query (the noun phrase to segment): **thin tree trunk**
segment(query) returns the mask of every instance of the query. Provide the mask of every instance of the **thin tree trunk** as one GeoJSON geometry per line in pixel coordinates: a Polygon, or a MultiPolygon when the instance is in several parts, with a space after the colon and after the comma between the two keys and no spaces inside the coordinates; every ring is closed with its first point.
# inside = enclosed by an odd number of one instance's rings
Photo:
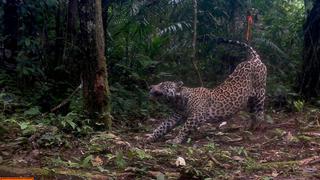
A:
{"type": "Polygon", "coordinates": [[[110,3],[110,0],[104,0],[102,4],[102,13],[103,23],[105,32],[105,36],[106,38],[106,34],[108,26],[108,11],[110,3]]]}
{"type": "Polygon", "coordinates": [[[101,0],[95,0],[92,2],[85,0],[80,0],[79,3],[80,31],[81,29],[80,37],[81,43],[80,43],[82,55],[81,61],[82,67],[83,96],[84,100],[84,107],[89,116],[103,122],[108,129],[112,128],[111,127],[111,115],[110,94],[108,82],[107,68],[105,54],[105,41],[103,27],[102,17],[101,0]]]}
{"type": "Polygon", "coordinates": [[[63,27],[62,23],[63,13],[63,2],[60,0],[59,0],[56,14],[56,25],[55,29],[56,33],[55,48],[55,62],[54,67],[60,65],[62,61],[63,52],[64,48],[63,35],[63,27]]]}
{"type": "Polygon", "coordinates": [[[73,80],[71,81],[77,83],[75,84],[79,84],[79,76],[80,70],[78,65],[77,48],[78,38],[77,40],[78,31],[77,31],[79,15],[78,12],[78,0],[68,0],[66,18],[66,30],[64,43],[63,56],[62,54],[63,63],[68,70],[69,75],[68,77],[73,80]]]}
{"type": "Polygon", "coordinates": [[[73,45],[74,44],[77,31],[77,27],[78,7],[78,0],[69,0],[68,5],[67,22],[67,37],[68,45],[69,43],[73,45]]]}
{"type": "Polygon", "coordinates": [[[196,58],[196,54],[197,48],[196,50],[197,33],[197,0],[193,0],[193,8],[194,12],[193,23],[193,31],[192,48],[192,63],[197,74],[200,85],[203,86],[203,83],[199,69],[197,65],[196,58]]]}
{"type": "Polygon", "coordinates": [[[5,57],[4,55],[6,61],[10,63],[12,65],[16,65],[16,59],[15,61],[17,46],[18,26],[18,14],[17,9],[18,1],[16,0],[8,0],[4,5],[4,14],[3,18],[4,32],[4,36],[6,37],[4,41],[5,57]]]}

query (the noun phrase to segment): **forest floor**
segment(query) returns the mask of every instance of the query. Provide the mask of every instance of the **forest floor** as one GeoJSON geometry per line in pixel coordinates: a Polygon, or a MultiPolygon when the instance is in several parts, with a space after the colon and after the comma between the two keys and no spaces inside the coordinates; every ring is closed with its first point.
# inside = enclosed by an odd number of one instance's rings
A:
{"type": "Polygon", "coordinates": [[[76,137],[72,135],[59,134],[57,129],[53,130],[47,127],[37,127],[37,133],[29,137],[22,137],[19,128],[12,126],[0,141],[0,176],[35,176],[47,179],[171,179],[261,179],[320,179],[320,128],[319,121],[320,115],[317,110],[297,113],[289,113],[269,112],[268,120],[273,122],[264,126],[264,130],[251,132],[243,129],[248,123],[246,114],[240,113],[224,126],[217,128],[220,124],[206,124],[183,145],[172,145],[165,143],[165,139],[173,138],[176,134],[177,129],[165,137],[162,141],[150,144],[144,144],[141,138],[161,121],[150,120],[137,129],[115,127],[113,132],[98,132],[82,137],[76,137]],[[53,139],[57,139],[61,144],[53,143],[53,139]]]}

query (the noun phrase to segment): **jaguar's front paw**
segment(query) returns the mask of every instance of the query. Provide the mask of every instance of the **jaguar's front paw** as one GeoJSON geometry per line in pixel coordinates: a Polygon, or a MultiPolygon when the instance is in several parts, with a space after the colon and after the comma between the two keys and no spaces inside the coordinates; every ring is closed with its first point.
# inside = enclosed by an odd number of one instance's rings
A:
{"type": "Polygon", "coordinates": [[[173,144],[180,144],[184,141],[183,140],[179,138],[174,138],[176,139],[171,139],[166,141],[166,143],[173,144]]]}

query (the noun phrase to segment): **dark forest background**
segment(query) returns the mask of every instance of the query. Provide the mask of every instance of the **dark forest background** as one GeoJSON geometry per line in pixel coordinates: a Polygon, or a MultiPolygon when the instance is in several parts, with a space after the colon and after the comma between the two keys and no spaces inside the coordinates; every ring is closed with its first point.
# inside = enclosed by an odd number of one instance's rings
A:
{"type": "MultiPolygon", "coordinates": [[[[108,70],[108,77],[111,94],[112,114],[115,122],[133,124],[132,121],[167,112],[160,105],[148,102],[148,85],[166,80],[183,80],[187,86],[200,86],[202,80],[204,86],[211,88],[222,82],[247,55],[245,50],[237,47],[216,45],[212,40],[217,37],[245,41],[251,44],[261,55],[263,62],[268,66],[268,106],[272,109],[293,110],[307,102],[319,105],[319,1],[301,0],[270,0],[266,1],[256,0],[224,0],[210,1],[172,0],[168,1],[146,0],[122,0],[118,1],[104,0],[102,4],[102,17],[105,42],[105,53],[108,70]],[[245,39],[245,34],[248,28],[246,17],[250,11],[254,22],[251,28],[253,32],[249,39],[245,39]],[[196,11],[196,34],[194,30],[195,15],[196,11]]],[[[81,77],[83,73],[83,47],[88,46],[83,39],[80,23],[82,17],[79,2],[75,0],[5,0],[0,3],[0,68],[0,102],[3,106],[2,120],[16,113],[24,113],[24,115],[37,115],[48,112],[71,94],[81,83],[81,77]]],[[[82,93],[76,93],[69,102],[49,116],[80,118],[82,110],[82,93]]]]}

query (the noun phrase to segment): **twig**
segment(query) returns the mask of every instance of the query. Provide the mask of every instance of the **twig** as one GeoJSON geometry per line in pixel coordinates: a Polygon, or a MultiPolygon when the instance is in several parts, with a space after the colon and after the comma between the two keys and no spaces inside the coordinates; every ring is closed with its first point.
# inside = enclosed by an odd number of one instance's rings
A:
{"type": "Polygon", "coordinates": [[[219,166],[226,169],[230,166],[226,164],[223,164],[216,159],[210,154],[208,154],[209,158],[215,163],[219,166]]]}
{"type": "Polygon", "coordinates": [[[43,114],[42,116],[45,116],[49,114],[50,113],[54,112],[62,107],[67,104],[76,93],[77,92],[81,89],[82,86],[80,84],[71,94],[58,105],[51,109],[50,110],[50,111],[43,114]]]}
{"type": "Polygon", "coordinates": [[[305,165],[314,164],[320,162],[320,156],[315,156],[313,157],[307,158],[299,161],[299,165],[305,165]]]}

